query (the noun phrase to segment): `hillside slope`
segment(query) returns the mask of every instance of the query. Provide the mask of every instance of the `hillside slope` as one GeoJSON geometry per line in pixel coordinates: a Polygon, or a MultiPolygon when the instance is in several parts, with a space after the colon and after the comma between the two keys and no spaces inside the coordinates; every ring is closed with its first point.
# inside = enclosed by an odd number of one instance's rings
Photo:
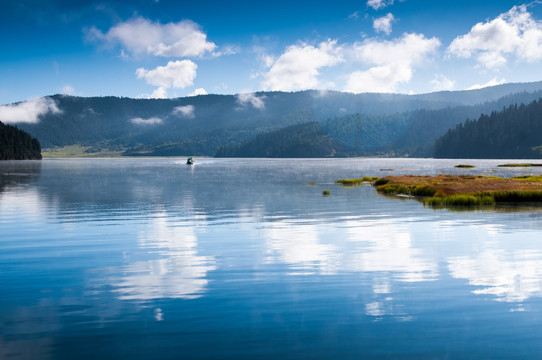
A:
{"type": "Polygon", "coordinates": [[[527,105],[514,105],[497,112],[493,112],[489,115],[483,115],[473,122],[469,120],[460,124],[454,129],[450,130],[435,142],[435,157],[442,158],[542,158],[542,98],[527,105]]]}
{"type": "Polygon", "coordinates": [[[319,123],[313,122],[311,123],[294,125],[268,133],[258,135],[253,139],[234,146],[226,147],[222,147],[216,152],[216,157],[255,157],[284,158],[288,157],[295,158],[347,156],[346,149],[332,138],[326,134],[319,123]]]}
{"type": "Polygon", "coordinates": [[[27,133],[15,127],[1,123],[0,121],[0,160],[38,160],[42,158],[40,144],[38,140],[32,137],[27,133]]]}

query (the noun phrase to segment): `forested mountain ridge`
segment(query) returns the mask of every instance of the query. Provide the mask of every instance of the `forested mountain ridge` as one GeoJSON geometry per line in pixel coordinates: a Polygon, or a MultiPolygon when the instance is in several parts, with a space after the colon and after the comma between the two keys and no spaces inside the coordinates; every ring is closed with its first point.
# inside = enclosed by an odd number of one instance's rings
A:
{"type": "Polygon", "coordinates": [[[457,125],[455,129],[450,130],[435,142],[435,157],[440,158],[522,158],[526,159],[537,158],[542,158],[542,98],[527,105],[512,105],[499,112],[492,112],[488,115],[483,114],[475,121],[468,120],[457,125]]]}
{"type": "Polygon", "coordinates": [[[27,133],[13,126],[7,125],[0,122],[0,160],[38,160],[42,158],[40,144],[37,139],[33,138],[27,133]]]}
{"type": "Polygon", "coordinates": [[[281,158],[289,157],[293,158],[326,157],[347,156],[346,148],[331,137],[326,135],[320,123],[314,122],[310,123],[294,125],[282,129],[267,133],[258,135],[252,140],[243,142],[237,145],[228,147],[221,147],[216,154],[217,157],[258,157],[281,158]]]}
{"type": "Polygon", "coordinates": [[[461,122],[515,103],[527,103],[542,96],[542,82],[523,84],[508,84],[478,90],[411,95],[389,94],[355,94],[330,91],[272,92],[232,95],[209,95],[170,99],[138,99],[111,97],[80,97],[57,95],[49,97],[60,111],[41,114],[37,123],[22,123],[18,126],[38,139],[44,148],[77,144],[91,147],[90,151],[98,151],[102,149],[121,150],[130,155],[214,155],[219,148],[234,147],[258,136],[294,125],[320,122],[325,134],[349,150],[349,154],[385,153],[406,156],[432,156],[434,140],[461,122]]]}

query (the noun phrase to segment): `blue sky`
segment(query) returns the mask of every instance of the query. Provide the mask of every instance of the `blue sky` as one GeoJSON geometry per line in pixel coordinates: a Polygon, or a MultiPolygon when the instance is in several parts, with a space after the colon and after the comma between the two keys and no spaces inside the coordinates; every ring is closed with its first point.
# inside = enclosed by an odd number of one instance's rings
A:
{"type": "Polygon", "coordinates": [[[174,97],[208,93],[231,94],[270,90],[292,91],[310,89],[368,92],[424,93],[439,90],[460,90],[508,82],[542,81],[542,3],[538,1],[390,0],[324,1],[210,1],[142,0],[136,1],[0,0],[0,43],[0,105],[60,93],[83,96],[174,97]]]}

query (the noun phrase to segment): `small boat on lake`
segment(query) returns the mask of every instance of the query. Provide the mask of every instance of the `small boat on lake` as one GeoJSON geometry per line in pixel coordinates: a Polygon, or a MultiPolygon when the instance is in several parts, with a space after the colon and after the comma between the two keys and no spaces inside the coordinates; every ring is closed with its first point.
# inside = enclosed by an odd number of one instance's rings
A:
{"type": "Polygon", "coordinates": [[[194,163],[194,159],[192,157],[188,157],[186,164],[189,165],[193,165],[194,163]]]}

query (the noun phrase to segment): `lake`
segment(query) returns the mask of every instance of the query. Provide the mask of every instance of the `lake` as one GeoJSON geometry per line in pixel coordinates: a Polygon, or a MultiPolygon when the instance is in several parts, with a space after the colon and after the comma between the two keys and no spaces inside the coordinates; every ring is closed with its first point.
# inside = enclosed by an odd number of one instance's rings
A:
{"type": "Polygon", "coordinates": [[[370,186],[346,188],[333,184],[336,179],[399,174],[423,174],[456,173],[507,176],[542,173],[542,168],[500,168],[496,166],[511,160],[354,159],[196,159],[196,166],[186,166],[184,158],[134,159],[69,159],[0,163],[0,358],[11,359],[404,359],[537,359],[542,353],[542,212],[531,208],[472,211],[434,210],[414,200],[382,197],[370,186]],[[475,164],[475,169],[455,169],[454,164],[475,164]],[[330,196],[321,196],[324,189],[330,190],[330,196]]]}

